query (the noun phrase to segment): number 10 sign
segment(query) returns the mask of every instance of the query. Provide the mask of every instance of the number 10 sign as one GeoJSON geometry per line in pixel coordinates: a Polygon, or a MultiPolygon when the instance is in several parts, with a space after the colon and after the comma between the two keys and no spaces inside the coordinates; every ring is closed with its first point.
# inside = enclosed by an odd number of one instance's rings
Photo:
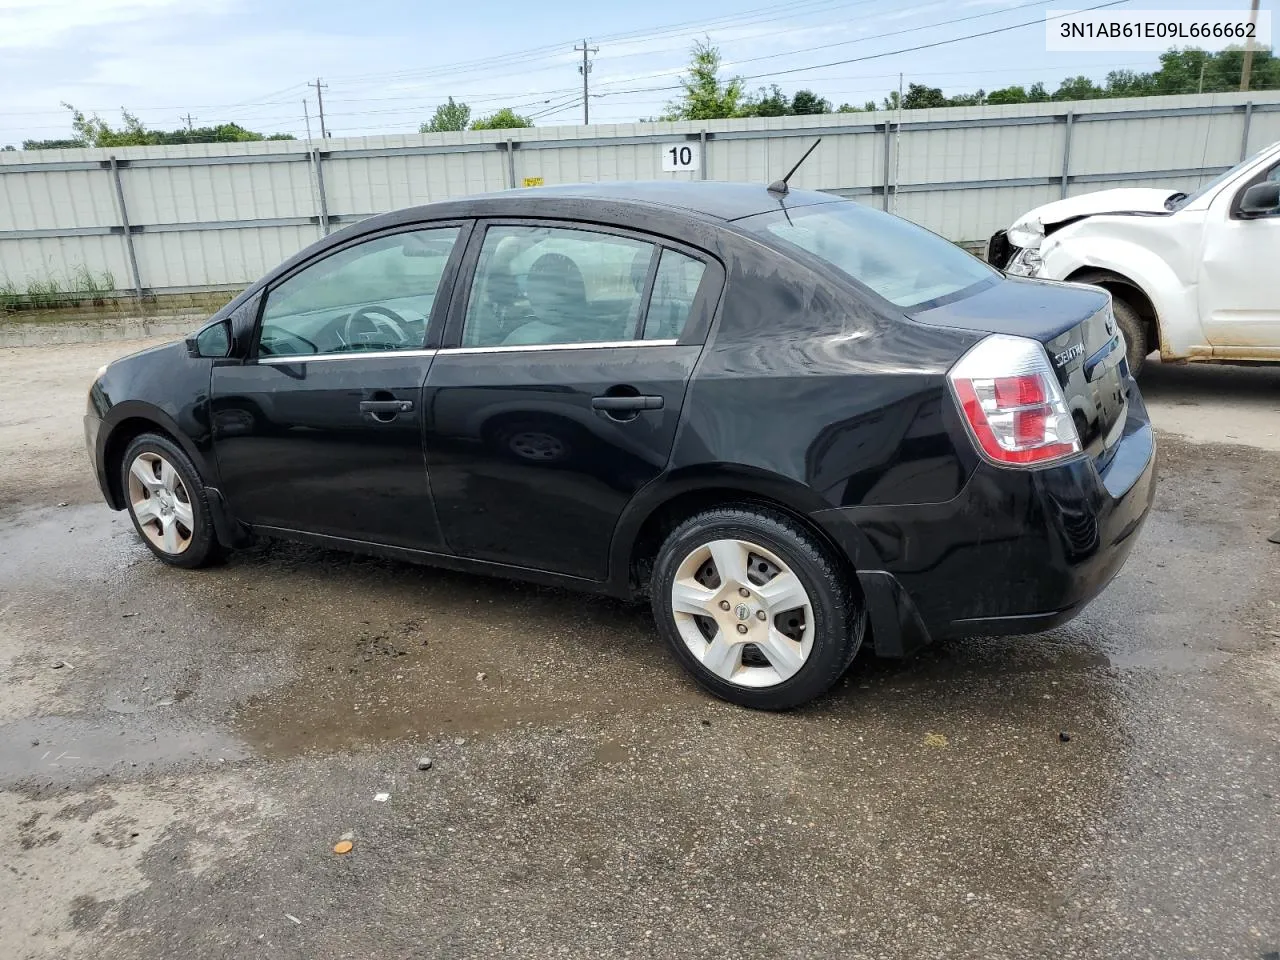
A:
{"type": "Polygon", "coordinates": [[[662,167],[663,172],[697,171],[699,167],[699,150],[697,144],[668,144],[661,147],[662,167]]]}

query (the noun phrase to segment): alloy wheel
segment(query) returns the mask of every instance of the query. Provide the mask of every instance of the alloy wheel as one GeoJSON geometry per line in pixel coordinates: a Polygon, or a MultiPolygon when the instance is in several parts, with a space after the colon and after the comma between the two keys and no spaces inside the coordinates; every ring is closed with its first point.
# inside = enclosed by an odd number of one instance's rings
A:
{"type": "Polygon", "coordinates": [[[814,621],[811,600],[799,578],[779,556],[757,544],[735,539],[720,539],[696,547],[681,562],[671,588],[672,610],[680,637],[702,666],[719,678],[741,686],[758,688],[778,685],[795,675],[804,665],[813,649],[814,621]]]}
{"type": "Polygon", "coordinates": [[[194,515],[189,493],[176,468],[161,455],[148,451],[139,454],[130,465],[128,477],[128,491],[130,508],[141,530],[154,547],[167,554],[176,555],[186,552],[192,541],[194,526],[194,515]]]}

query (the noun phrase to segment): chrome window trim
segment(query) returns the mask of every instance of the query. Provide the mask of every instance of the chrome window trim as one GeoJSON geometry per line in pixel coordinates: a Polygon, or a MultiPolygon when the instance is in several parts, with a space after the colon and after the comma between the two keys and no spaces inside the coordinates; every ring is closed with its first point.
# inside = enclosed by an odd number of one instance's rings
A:
{"type": "Polygon", "coordinates": [[[531,352],[596,349],[627,347],[645,347],[674,346],[679,344],[678,339],[651,340],[599,341],[593,342],[514,345],[479,346],[443,348],[438,353],[452,355],[521,352],[531,352]]]}
{"type": "Polygon", "coordinates": [[[319,354],[304,354],[285,356],[261,356],[255,359],[257,363],[263,365],[276,365],[293,364],[316,361],[330,361],[391,358],[418,358],[433,357],[438,351],[434,350],[415,349],[411,350],[359,351],[319,354]]]}

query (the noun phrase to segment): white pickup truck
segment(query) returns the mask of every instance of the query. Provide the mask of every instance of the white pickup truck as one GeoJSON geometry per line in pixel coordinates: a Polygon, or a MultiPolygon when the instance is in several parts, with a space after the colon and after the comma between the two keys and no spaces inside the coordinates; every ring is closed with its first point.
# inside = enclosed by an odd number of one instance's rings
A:
{"type": "Polygon", "coordinates": [[[1149,352],[1158,347],[1162,360],[1213,360],[1280,361],[1280,143],[1275,143],[1210,181],[1192,194],[1149,188],[1114,189],[1058,200],[1031,210],[991,238],[987,258],[994,265],[1015,275],[1096,284],[1112,293],[1115,316],[1125,336],[1129,365],[1136,376],[1149,352]]]}

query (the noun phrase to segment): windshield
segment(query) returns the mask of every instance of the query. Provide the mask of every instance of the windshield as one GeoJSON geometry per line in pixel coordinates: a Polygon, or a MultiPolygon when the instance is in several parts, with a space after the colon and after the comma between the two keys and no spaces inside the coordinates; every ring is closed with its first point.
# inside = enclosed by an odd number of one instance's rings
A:
{"type": "Polygon", "coordinates": [[[952,243],[905,220],[850,201],[837,202],[755,215],[738,222],[753,232],[800,249],[819,258],[896,305],[905,308],[946,297],[998,276],[997,272],[952,243]]]}
{"type": "Polygon", "coordinates": [[[1255,162],[1262,153],[1272,148],[1267,147],[1244,160],[1209,181],[1190,194],[1174,194],[1165,203],[1166,208],[1171,211],[1178,211],[1213,190],[1237,173],[1243,168],[1255,162]]]}

